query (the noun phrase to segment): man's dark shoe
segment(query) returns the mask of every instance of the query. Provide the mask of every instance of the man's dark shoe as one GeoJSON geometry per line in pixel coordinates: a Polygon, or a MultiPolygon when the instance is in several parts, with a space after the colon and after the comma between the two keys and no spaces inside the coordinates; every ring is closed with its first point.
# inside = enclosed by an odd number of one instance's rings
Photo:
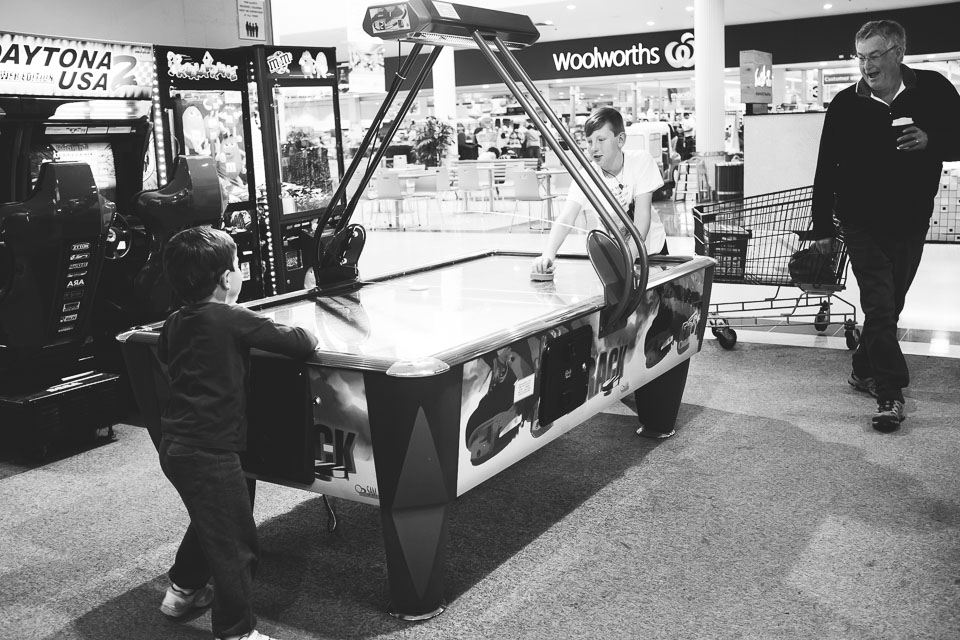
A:
{"type": "Polygon", "coordinates": [[[877,412],[872,419],[873,428],[878,431],[885,433],[893,432],[899,428],[901,423],[905,418],[903,409],[905,404],[898,400],[883,400],[878,402],[878,407],[877,412]]]}
{"type": "Polygon", "coordinates": [[[875,379],[871,377],[861,377],[852,371],[848,380],[848,384],[856,390],[867,393],[874,397],[877,397],[877,393],[875,379]]]}

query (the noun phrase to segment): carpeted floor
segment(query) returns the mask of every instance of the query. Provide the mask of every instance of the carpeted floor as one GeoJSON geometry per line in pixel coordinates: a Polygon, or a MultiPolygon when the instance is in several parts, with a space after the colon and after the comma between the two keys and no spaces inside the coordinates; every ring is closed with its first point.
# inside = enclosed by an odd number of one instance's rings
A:
{"type": "MultiPolygon", "coordinates": [[[[908,419],[897,434],[879,435],[868,426],[873,401],[846,386],[850,355],[842,351],[746,344],[728,352],[709,340],[693,361],[676,437],[659,443],[636,438],[630,410],[600,415],[457,501],[452,516],[447,574],[448,611],[429,622],[410,624],[389,618],[379,515],[374,507],[336,500],[340,528],[329,534],[321,499],[312,494],[260,483],[257,508],[263,554],[255,598],[263,632],[288,640],[332,638],[445,639],[451,638],[960,639],[960,360],[908,356],[914,380],[907,399],[908,419]]],[[[160,472],[147,433],[137,426],[119,425],[116,440],[0,479],[0,619],[8,637],[74,640],[209,638],[209,612],[183,624],[168,623],[158,611],[168,566],[185,525],[185,512],[160,472]]]]}

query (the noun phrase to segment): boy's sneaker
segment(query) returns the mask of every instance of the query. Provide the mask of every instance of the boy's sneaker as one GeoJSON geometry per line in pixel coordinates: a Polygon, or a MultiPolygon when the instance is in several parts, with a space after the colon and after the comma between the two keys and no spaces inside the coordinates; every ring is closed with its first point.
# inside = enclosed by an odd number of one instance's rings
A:
{"type": "Polygon", "coordinates": [[[198,589],[190,590],[181,588],[171,582],[167,590],[160,608],[161,612],[165,615],[172,618],[180,618],[194,610],[206,607],[212,602],[214,596],[212,587],[208,585],[198,589]]]}
{"type": "Polygon", "coordinates": [[[860,377],[855,372],[851,372],[848,382],[850,386],[859,391],[867,393],[874,397],[877,397],[876,383],[873,377],[860,377]]]}
{"type": "Polygon", "coordinates": [[[241,636],[237,636],[227,637],[219,640],[278,640],[277,638],[273,638],[265,635],[256,630],[254,630],[241,636]]]}
{"type": "Polygon", "coordinates": [[[898,400],[884,400],[878,402],[878,407],[877,412],[872,419],[873,428],[878,431],[888,433],[897,430],[905,417],[903,411],[904,403],[898,400]]]}

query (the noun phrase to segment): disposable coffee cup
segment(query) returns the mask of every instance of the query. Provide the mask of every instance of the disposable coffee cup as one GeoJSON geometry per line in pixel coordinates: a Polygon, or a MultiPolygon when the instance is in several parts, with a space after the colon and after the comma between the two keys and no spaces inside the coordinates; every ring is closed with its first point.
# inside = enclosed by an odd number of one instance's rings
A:
{"type": "Polygon", "coordinates": [[[894,144],[898,149],[899,147],[898,139],[904,135],[904,130],[908,127],[914,124],[912,118],[908,117],[901,117],[892,121],[892,131],[894,144]]]}

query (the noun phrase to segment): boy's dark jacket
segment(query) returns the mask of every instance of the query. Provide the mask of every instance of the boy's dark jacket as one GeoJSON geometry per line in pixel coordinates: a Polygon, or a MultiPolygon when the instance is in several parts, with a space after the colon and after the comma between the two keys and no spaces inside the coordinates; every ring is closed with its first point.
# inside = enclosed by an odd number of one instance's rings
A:
{"type": "Polygon", "coordinates": [[[303,329],[279,324],[242,306],[206,302],[185,305],[165,320],[158,344],[158,357],[168,368],[171,396],[162,413],[161,424],[163,437],[171,441],[198,447],[242,452],[246,446],[246,386],[248,377],[250,349],[255,348],[296,358],[304,358],[315,350],[317,338],[303,329]]]}

